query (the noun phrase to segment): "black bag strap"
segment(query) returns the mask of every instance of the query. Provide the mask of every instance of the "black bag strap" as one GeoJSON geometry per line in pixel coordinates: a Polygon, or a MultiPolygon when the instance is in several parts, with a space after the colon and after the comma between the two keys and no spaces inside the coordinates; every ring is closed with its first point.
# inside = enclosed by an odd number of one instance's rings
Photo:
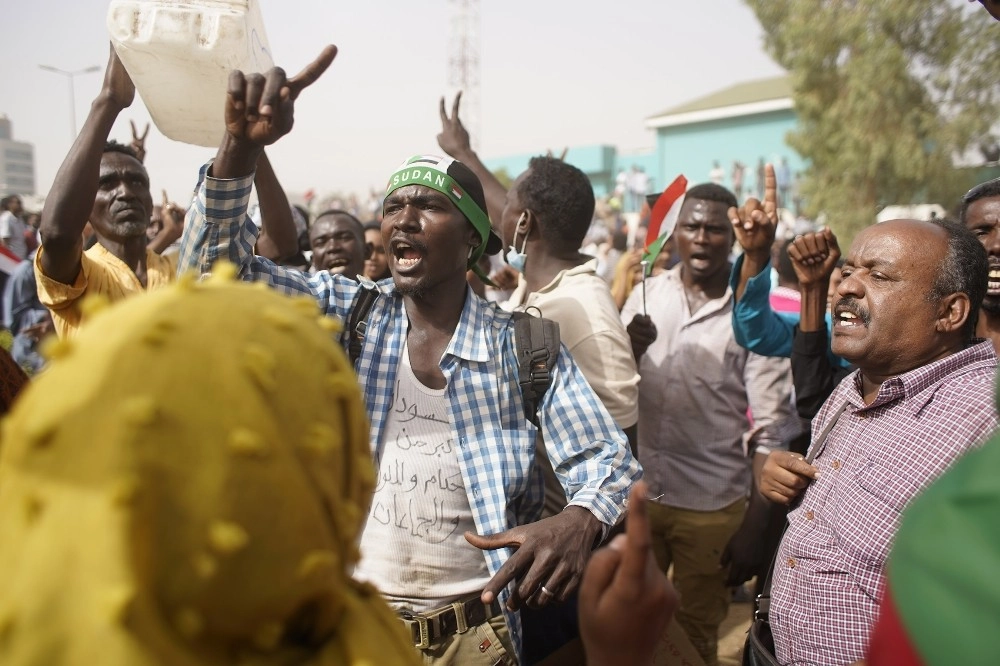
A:
{"type": "Polygon", "coordinates": [[[512,317],[515,330],[515,344],[518,367],[519,382],[526,419],[536,426],[540,427],[537,411],[552,381],[552,371],[558,358],[560,347],[560,336],[558,323],[540,316],[535,316],[527,312],[513,312],[512,317]]]}
{"type": "Polygon", "coordinates": [[[353,367],[361,354],[362,344],[368,324],[368,316],[379,294],[379,290],[374,283],[367,284],[363,283],[361,288],[349,315],[346,333],[347,339],[347,350],[353,367]]]}
{"type": "MultiPolygon", "coordinates": [[[[526,419],[540,428],[537,411],[552,381],[552,371],[558,358],[560,347],[560,336],[558,323],[526,312],[513,312],[512,316],[515,332],[515,345],[519,382],[526,419]]],[[[379,292],[373,282],[370,286],[363,284],[349,315],[346,333],[347,349],[352,365],[355,365],[361,353],[362,345],[368,324],[368,318],[379,292]]]]}

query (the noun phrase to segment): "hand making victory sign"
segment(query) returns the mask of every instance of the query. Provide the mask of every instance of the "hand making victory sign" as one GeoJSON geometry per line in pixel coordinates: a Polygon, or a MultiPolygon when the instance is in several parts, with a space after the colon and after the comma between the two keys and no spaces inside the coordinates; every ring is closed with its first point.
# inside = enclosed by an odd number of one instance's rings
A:
{"type": "Polygon", "coordinates": [[[147,123],[141,136],[138,132],[137,127],[134,121],[130,120],[132,139],[130,143],[131,148],[134,150],[139,161],[144,163],[144,159],[146,155],[145,142],[150,130],[150,123],[147,123]]]}

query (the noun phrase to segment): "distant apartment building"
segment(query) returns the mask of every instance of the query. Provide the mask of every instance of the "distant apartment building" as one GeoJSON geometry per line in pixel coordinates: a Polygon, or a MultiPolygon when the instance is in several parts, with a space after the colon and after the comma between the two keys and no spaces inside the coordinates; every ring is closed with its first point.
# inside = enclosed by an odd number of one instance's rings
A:
{"type": "Polygon", "coordinates": [[[12,121],[5,115],[0,115],[0,195],[5,196],[12,194],[27,195],[35,195],[35,172],[34,147],[31,143],[13,140],[12,121]]]}

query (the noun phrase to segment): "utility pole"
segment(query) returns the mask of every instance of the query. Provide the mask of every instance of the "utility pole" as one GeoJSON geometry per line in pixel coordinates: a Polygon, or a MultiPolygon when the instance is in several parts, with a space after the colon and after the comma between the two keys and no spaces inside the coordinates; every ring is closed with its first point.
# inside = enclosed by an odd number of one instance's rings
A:
{"type": "Polygon", "coordinates": [[[451,28],[449,37],[447,71],[447,83],[453,95],[462,90],[460,114],[463,123],[470,133],[474,149],[481,137],[480,126],[480,0],[448,0],[451,8],[451,28]]]}

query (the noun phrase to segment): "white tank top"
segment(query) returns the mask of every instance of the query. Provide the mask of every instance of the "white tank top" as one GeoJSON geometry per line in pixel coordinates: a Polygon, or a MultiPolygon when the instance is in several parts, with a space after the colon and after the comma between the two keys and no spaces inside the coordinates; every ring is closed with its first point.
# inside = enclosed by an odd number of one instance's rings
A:
{"type": "Polygon", "coordinates": [[[490,578],[484,554],[465,540],[464,531],[476,531],[457,456],[455,431],[449,415],[447,389],[429,389],[414,376],[409,360],[408,347],[403,347],[392,407],[386,424],[381,455],[377,461],[376,486],[369,517],[361,538],[361,559],[355,572],[356,578],[374,583],[393,607],[422,612],[443,606],[481,591],[490,578]]]}

